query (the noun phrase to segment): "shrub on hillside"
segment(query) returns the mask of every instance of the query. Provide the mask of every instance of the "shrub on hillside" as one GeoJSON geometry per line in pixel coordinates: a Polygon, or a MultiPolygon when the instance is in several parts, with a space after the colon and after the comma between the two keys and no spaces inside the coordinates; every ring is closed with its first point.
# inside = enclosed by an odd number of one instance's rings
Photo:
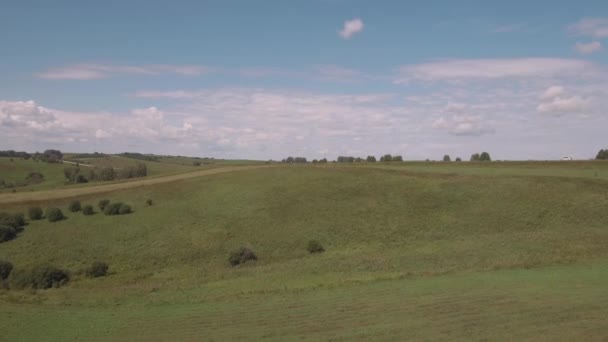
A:
{"type": "Polygon", "coordinates": [[[253,261],[257,260],[257,256],[255,255],[254,251],[250,249],[245,247],[242,247],[232,252],[231,253],[229,257],[229,262],[232,266],[236,266],[240,264],[242,264],[249,261],[253,261]]]}
{"type": "Polygon", "coordinates": [[[104,214],[107,215],[121,215],[128,214],[132,212],[132,209],[130,205],[122,203],[123,202],[114,202],[116,203],[111,203],[106,206],[104,210],[104,214]]]}
{"type": "Polygon", "coordinates": [[[99,209],[103,211],[105,208],[110,202],[108,199],[103,199],[99,201],[98,204],[99,209]]]}
{"type": "Polygon", "coordinates": [[[44,181],[44,175],[38,172],[30,172],[26,177],[26,182],[29,184],[37,184],[42,182],[43,181],[44,181]]]}
{"type": "Polygon", "coordinates": [[[106,263],[97,261],[93,263],[90,267],[86,269],[86,276],[94,278],[98,277],[102,277],[107,275],[109,267],[106,263]]]}
{"type": "Polygon", "coordinates": [[[43,218],[43,212],[41,208],[37,206],[33,206],[35,207],[30,207],[28,210],[28,215],[30,219],[30,220],[34,221],[35,220],[39,220],[43,218]]]}
{"type": "Polygon", "coordinates": [[[15,228],[8,226],[0,226],[0,243],[5,242],[12,240],[17,236],[17,232],[15,228]]]}
{"type": "Polygon", "coordinates": [[[6,280],[10,274],[13,269],[13,267],[12,263],[8,262],[9,261],[0,260],[0,281],[2,280],[6,280]]]}
{"type": "Polygon", "coordinates": [[[63,214],[61,210],[58,208],[48,208],[45,215],[49,222],[56,222],[62,220],[66,218],[63,214]]]}
{"type": "Polygon", "coordinates": [[[122,205],[122,203],[120,202],[114,202],[116,203],[111,203],[105,206],[104,210],[104,214],[107,215],[118,215],[119,213],[120,208],[122,205]]]}
{"type": "Polygon", "coordinates": [[[77,212],[81,210],[81,204],[79,200],[74,200],[70,202],[68,206],[69,211],[73,212],[77,212]]]}
{"type": "Polygon", "coordinates": [[[128,214],[132,212],[131,206],[126,204],[121,204],[121,206],[119,208],[118,214],[121,215],[123,215],[128,214]]]}
{"type": "Polygon", "coordinates": [[[21,270],[16,272],[12,272],[9,281],[10,287],[14,289],[23,289],[27,288],[40,289],[56,288],[66,284],[69,280],[69,276],[68,272],[51,265],[39,265],[30,270],[21,270]]]}
{"type": "Polygon", "coordinates": [[[150,199],[148,199],[147,198],[146,203],[148,206],[152,206],[153,205],[153,201],[150,199]]]}
{"type": "Polygon", "coordinates": [[[307,248],[308,252],[312,254],[315,253],[321,253],[325,251],[324,247],[323,247],[319,241],[315,240],[310,240],[309,242],[308,240],[307,248]]]}
{"type": "Polygon", "coordinates": [[[25,225],[25,219],[23,214],[10,214],[5,212],[1,212],[0,215],[0,225],[2,226],[6,226],[14,228],[14,229],[18,230],[25,225]]]}
{"type": "Polygon", "coordinates": [[[94,214],[94,210],[92,205],[84,205],[82,208],[82,210],[83,214],[89,216],[94,214]]]}

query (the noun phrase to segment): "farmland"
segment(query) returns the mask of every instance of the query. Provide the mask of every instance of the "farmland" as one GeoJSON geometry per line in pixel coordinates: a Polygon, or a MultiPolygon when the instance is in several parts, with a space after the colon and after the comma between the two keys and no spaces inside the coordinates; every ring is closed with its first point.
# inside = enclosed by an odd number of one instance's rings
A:
{"type": "Polygon", "coordinates": [[[33,291],[0,290],[0,327],[7,340],[100,340],[165,339],[196,340],[203,336],[213,340],[250,339],[364,339],[387,340],[418,339],[607,339],[608,295],[608,214],[607,162],[409,163],[238,166],[222,171],[225,166],[190,173],[153,177],[157,181],[138,185],[139,180],[89,186],[90,191],[76,192],[69,188],[56,191],[54,197],[43,191],[20,194],[0,194],[1,211],[25,212],[30,205],[66,207],[73,198],[95,205],[102,198],[130,203],[135,211],[125,216],[85,215],[65,211],[68,219],[59,222],[31,221],[15,240],[0,244],[0,259],[9,260],[18,268],[29,268],[47,261],[73,272],[71,281],[62,288],[33,291]],[[228,262],[229,253],[242,245],[254,250],[259,260],[232,268],[228,262]],[[109,277],[87,279],[79,271],[98,259],[110,264],[109,277]],[[308,254],[306,244],[311,238],[322,242],[325,253],[308,254]]]}

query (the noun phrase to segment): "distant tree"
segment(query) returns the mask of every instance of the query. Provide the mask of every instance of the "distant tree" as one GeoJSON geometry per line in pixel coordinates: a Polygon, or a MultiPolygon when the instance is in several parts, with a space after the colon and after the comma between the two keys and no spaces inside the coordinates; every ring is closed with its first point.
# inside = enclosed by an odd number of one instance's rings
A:
{"type": "Polygon", "coordinates": [[[491,157],[490,157],[489,153],[485,152],[482,152],[479,159],[481,161],[491,161],[491,157]]]}
{"type": "Polygon", "coordinates": [[[351,156],[340,156],[337,158],[337,162],[342,163],[351,163],[355,161],[355,158],[351,156]]]}
{"type": "Polygon", "coordinates": [[[81,169],[78,167],[71,166],[64,168],[64,174],[66,183],[73,184],[80,183],[84,183],[88,182],[88,179],[81,173],[81,169]]]}
{"type": "Polygon", "coordinates": [[[287,158],[286,159],[286,163],[293,163],[295,162],[295,158],[290,156],[287,158]]]}
{"type": "Polygon", "coordinates": [[[308,160],[304,157],[295,157],[294,160],[295,163],[306,163],[307,161],[308,160]]]}
{"type": "Polygon", "coordinates": [[[193,166],[200,166],[201,164],[201,162],[199,161],[193,161],[193,166]]]}
{"type": "Polygon", "coordinates": [[[147,176],[148,173],[147,166],[146,164],[141,162],[137,162],[134,168],[133,176],[136,177],[143,177],[147,176]]]}
{"type": "Polygon", "coordinates": [[[327,163],[327,159],[326,158],[322,158],[319,162],[320,163],[327,163]]]}
{"type": "Polygon", "coordinates": [[[371,156],[367,156],[366,161],[369,162],[376,162],[376,160],[375,156],[369,155],[371,156]]]}
{"type": "Polygon", "coordinates": [[[380,161],[383,162],[389,162],[393,161],[393,158],[391,154],[386,154],[380,158],[380,161]]]}
{"type": "Polygon", "coordinates": [[[403,159],[401,155],[395,155],[397,156],[393,156],[392,161],[395,162],[403,162],[403,159]]]}
{"type": "Polygon", "coordinates": [[[35,159],[43,162],[54,163],[59,163],[61,162],[63,158],[63,154],[59,150],[47,149],[49,150],[45,150],[42,154],[37,152],[34,156],[35,159]]]}
{"type": "Polygon", "coordinates": [[[480,159],[480,154],[478,153],[474,153],[476,154],[471,155],[470,161],[479,161],[480,159]]]}
{"type": "Polygon", "coordinates": [[[461,162],[462,161],[460,157],[458,157],[454,160],[457,162],[461,162]]]}
{"type": "Polygon", "coordinates": [[[115,176],[114,169],[111,167],[103,167],[95,171],[96,178],[97,178],[103,181],[109,181],[114,180],[115,176]]]}
{"type": "Polygon", "coordinates": [[[448,155],[444,155],[443,160],[445,162],[450,162],[451,160],[450,156],[448,155]]]}
{"type": "Polygon", "coordinates": [[[319,163],[318,162],[318,160],[317,159],[313,159],[312,163],[315,164],[319,163]]]}
{"type": "Polygon", "coordinates": [[[604,150],[605,149],[601,149],[596,156],[596,159],[599,160],[608,160],[608,149],[604,150]]]}
{"type": "Polygon", "coordinates": [[[360,157],[356,157],[354,161],[358,163],[363,162],[363,159],[360,157]]]}

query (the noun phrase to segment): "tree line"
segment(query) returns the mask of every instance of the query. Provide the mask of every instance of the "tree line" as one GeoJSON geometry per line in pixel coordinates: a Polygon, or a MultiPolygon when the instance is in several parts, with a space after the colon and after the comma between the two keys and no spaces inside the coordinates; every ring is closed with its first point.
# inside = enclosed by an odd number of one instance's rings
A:
{"type": "Polygon", "coordinates": [[[89,168],[85,170],[82,169],[78,166],[71,166],[64,168],[64,175],[67,183],[73,184],[80,183],[86,183],[90,181],[110,181],[120,179],[127,179],[147,176],[148,172],[146,164],[141,162],[138,162],[133,166],[124,167],[119,169],[115,169],[109,166],[89,168]]]}

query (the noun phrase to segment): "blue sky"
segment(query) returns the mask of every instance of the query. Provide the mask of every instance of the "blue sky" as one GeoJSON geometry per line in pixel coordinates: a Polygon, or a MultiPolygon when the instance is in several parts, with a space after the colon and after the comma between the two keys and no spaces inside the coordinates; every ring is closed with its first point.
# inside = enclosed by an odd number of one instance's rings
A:
{"type": "Polygon", "coordinates": [[[115,152],[130,151],[238,158],[276,159],[295,154],[313,158],[391,153],[402,154],[407,159],[440,159],[444,154],[465,157],[485,149],[497,159],[552,159],[568,156],[587,159],[606,146],[608,76],[606,46],[608,42],[608,6],[602,1],[418,1],[324,1],[3,1],[0,6],[0,148],[35,151],[56,147],[66,151],[115,152]]]}

